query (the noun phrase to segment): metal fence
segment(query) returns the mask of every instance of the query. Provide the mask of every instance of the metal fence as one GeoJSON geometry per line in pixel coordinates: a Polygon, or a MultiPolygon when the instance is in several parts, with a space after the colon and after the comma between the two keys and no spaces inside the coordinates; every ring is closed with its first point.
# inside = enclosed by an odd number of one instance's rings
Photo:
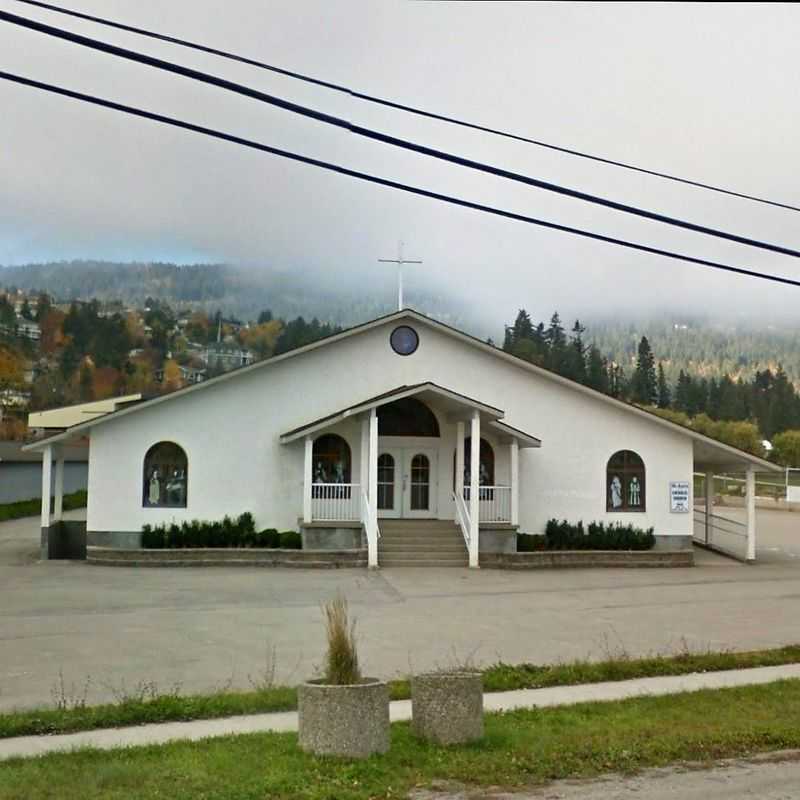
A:
{"type": "Polygon", "coordinates": [[[693,538],[696,543],[709,549],[717,551],[742,561],[747,560],[747,527],[745,523],[715,514],[707,515],[705,510],[695,508],[694,513],[694,521],[693,538]]]}

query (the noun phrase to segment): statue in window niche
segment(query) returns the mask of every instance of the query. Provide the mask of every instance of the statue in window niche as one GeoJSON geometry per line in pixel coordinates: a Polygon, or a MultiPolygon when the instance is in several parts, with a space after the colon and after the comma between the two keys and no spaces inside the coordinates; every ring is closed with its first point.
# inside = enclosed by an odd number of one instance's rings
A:
{"type": "Polygon", "coordinates": [[[168,502],[176,504],[183,504],[185,501],[185,493],[186,477],[184,471],[176,467],[173,471],[172,476],[166,481],[165,490],[168,502]]]}
{"type": "Polygon", "coordinates": [[[326,473],[323,465],[321,461],[318,461],[315,468],[314,472],[313,481],[315,483],[327,483],[327,478],[326,473]]]}
{"type": "Polygon", "coordinates": [[[489,485],[489,477],[488,470],[485,464],[482,461],[479,466],[479,481],[480,485],[489,485]]]}
{"type": "Polygon", "coordinates": [[[151,505],[158,505],[160,501],[160,476],[157,468],[154,468],[149,479],[148,490],[148,503],[151,505]]]}
{"type": "Polygon", "coordinates": [[[620,479],[618,476],[614,476],[611,481],[610,486],[610,496],[612,508],[618,508],[622,506],[623,499],[622,496],[622,484],[620,479]]]}
{"type": "Polygon", "coordinates": [[[641,487],[638,478],[634,476],[631,480],[629,486],[629,505],[634,507],[641,505],[641,487]]]}
{"type": "Polygon", "coordinates": [[[337,461],[334,466],[334,478],[333,482],[339,484],[345,483],[344,474],[344,465],[342,461],[337,461]]]}

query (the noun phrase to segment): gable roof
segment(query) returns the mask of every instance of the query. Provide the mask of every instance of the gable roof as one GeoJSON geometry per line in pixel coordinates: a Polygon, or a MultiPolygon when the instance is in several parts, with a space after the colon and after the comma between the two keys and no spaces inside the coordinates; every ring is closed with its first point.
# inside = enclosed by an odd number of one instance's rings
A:
{"type": "Polygon", "coordinates": [[[597,400],[638,416],[689,438],[703,446],[705,450],[711,448],[723,455],[727,454],[736,463],[745,462],[766,471],[782,472],[783,468],[750,453],[671,421],[633,404],[610,396],[504,351],[456,328],[407,308],[374,319],[282,354],[240,367],[205,381],[121,409],[101,417],[78,424],[61,433],[40,439],[25,446],[23,450],[41,450],[44,446],[69,438],[76,433],[162,403],[174,401],[192,392],[202,391],[255,370],[268,369],[276,364],[351,337],[388,323],[409,319],[432,327],[466,344],[484,351],[515,366],[574,390],[591,396],[597,400]]]}

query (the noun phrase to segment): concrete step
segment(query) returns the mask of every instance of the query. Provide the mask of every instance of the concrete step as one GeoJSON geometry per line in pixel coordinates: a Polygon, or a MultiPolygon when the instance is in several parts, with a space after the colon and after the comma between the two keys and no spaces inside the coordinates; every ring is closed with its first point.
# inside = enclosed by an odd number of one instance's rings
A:
{"type": "Polygon", "coordinates": [[[421,561],[431,559],[455,561],[466,560],[467,556],[466,550],[459,553],[455,552],[423,551],[411,552],[392,552],[384,554],[387,559],[392,560],[399,559],[406,560],[421,561]]]}
{"type": "Polygon", "coordinates": [[[406,554],[412,555],[418,553],[430,553],[446,555],[463,555],[467,552],[465,546],[463,544],[450,546],[435,547],[412,548],[396,546],[379,546],[378,550],[379,554],[393,555],[406,554]]]}
{"type": "Polygon", "coordinates": [[[458,561],[435,559],[430,559],[423,561],[418,561],[406,559],[396,559],[379,561],[380,566],[385,568],[408,567],[415,567],[419,568],[434,567],[463,568],[468,568],[468,562],[465,557],[462,561],[458,561]]]}
{"type": "Polygon", "coordinates": [[[381,531],[379,540],[403,542],[408,542],[431,541],[436,542],[459,541],[463,541],[463,537],[460,533],[446,533],[412,532],[401,534],[381,531]]]}

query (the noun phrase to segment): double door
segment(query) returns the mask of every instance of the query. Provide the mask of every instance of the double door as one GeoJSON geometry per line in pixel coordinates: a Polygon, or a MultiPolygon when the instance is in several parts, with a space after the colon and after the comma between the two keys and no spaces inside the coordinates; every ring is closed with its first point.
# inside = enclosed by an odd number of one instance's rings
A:
{"type": "Polygon", "coordinates": [[[437,504],[437,451],[429,448],[415,448],[385,447],[379,449],[378,464],[377,505],[379,517],[430,517],[435,515],[437,504]]]}

